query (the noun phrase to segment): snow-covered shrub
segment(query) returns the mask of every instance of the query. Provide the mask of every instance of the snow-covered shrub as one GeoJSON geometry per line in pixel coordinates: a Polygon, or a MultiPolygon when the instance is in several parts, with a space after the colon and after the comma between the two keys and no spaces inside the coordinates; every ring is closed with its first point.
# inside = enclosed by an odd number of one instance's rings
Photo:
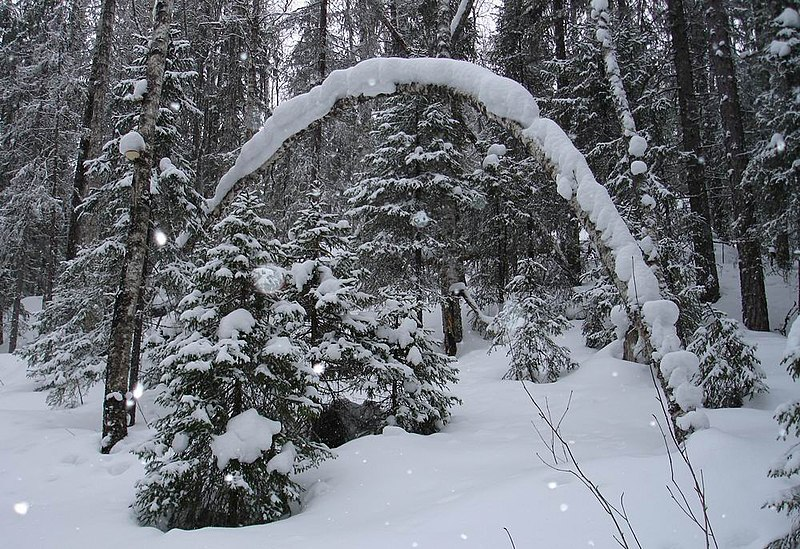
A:
{"type": "Polygon", "coordinates": [[[768,390],[763,380],[765,376],[755,352],[755,348],[744,341],[737,322],[719,311],[712,308],[705,326],[698,328],[687,346],[687,350],[696,354],[700,360],[700,370],[698,382],[703,386],[703,405],[708,408],[741,407],[745,400],[760,392],[768,390]]]}

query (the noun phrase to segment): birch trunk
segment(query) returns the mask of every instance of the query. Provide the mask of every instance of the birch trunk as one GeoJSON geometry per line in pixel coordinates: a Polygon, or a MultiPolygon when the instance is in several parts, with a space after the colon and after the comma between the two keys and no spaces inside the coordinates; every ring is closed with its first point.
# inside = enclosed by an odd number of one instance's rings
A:
{"type": "Polygon", "coordinates": [[[760,331],[769,331],[769,324],[760,243],[753,231],[755,227],[754,194],[749,184],[743,177],[749,158],[746,148],[741,106],[729,32],[728,16],[721,0],[706,0],[710,45],[709,53],[715,79],[725,146],[728,158],[733,209],[735,218],[734,231],[738,249],[743,322],[748,329],[760,331]]]}
{"type": "Polygon", "coordinates": [[[109,453],[112,447],[127,435],[127,414],[124,396],[128,388],[132,343],[138,305],[144,282],[148,243],[148,232],[151,214],[149,188],[154,158],[155,130],[163,84],[167,50],[170,42],[170,30],[173,0],[155,0],[153,12],[153,27],[146,64],[148,91],[143,101],[138,130],[147,145],[139,158],[134,161],[134,172],[131,192],[130,225],[126,241],[126,252],[121,283],[115,300],[107,364],[103,410],[103,437],[101,445],[101,453],[109,453]]]}

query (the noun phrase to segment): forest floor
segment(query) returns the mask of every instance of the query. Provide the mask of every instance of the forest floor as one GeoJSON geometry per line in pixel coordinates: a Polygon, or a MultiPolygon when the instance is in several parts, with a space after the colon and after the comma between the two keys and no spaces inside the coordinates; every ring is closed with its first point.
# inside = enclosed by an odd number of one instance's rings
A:
{"type": "MultiPolygon", "coordinates": [[[[616,548],[612,522],[586,488],[572,475],[555,471],[541,461],[552,455],[535,430],[544,426],[520,382],[500,380],[509,363],[502,349],[487,356],[487,342],[469,333],[459,353],[460,382],[453,390],[463,401],[443,432],[425,437],[390,428],[383,434],[361,438],[336,449],[337,457],[297,477],[307,489],[301,510],[290,518],[268,525],[244,528],[162,532],[136,525],[129,506],[143,467],[129,451],[149,436],[142,418],[126,440],[107,456],[98,454],[101,392],[99,386],[87,396],[85,405],[73,410],[49,410],[44,397],[25,376],[25,365],[13,356],[0,353],[0,546],[9,549],[33,548],[212,549],[466,548],[568,549],[585,547],[616,548]]],[[[583,346],[578,321],[560,341],[570,347],[581,367],[554,384],[527,385],[533,397],[559,417],[570,404],[560,429],[585,472],[613,504],[621,496],[642,547],[649,549],[705,548],[701,531],[684,516],[665,488],[671,483],[667,449],[654,417],[664,423],[648,367],[620,360],[615,344],[597,352],[583,346]]],[[[702,471],[711,522],[720,548],[759,548],[790,529],[790,519],[762,506],[791,483],[767,477],[767,471],[792,441],[778,441],[779,427],[772,418],[776,406],[798,396],[800,389],[779,366],[786,339],[779,334],[746,332],[746,339],[756,344],[771,393],[757,397],[741,409],[708,410],[711,428],[692,434],[687,445],[694,468],[702,471]]],[[[797,292],[796,283],[770,276],[769,287],[774,326],[780,325],[797,292]]],[[[720,306],[736,318],[738,303],[738,281],[727,249],[720,306]]],[[[697,506],[684,465],[676,461],[676,478],[696,510],[697,506]]],[[[152,392],[146,391],[141,408],[148,421],[156,418],[152,392]]]]}

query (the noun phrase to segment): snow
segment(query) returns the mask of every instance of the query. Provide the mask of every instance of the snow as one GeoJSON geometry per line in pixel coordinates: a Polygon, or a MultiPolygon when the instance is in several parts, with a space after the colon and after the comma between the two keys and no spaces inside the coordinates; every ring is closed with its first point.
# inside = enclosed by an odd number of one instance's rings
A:
{"type": "Polygon", "coordinates": [[[294,468],[294,464],[297,454],[297,452],[293,444],[290,442],[283,446],[279,453],[269,460],[267,467],[268,472],[272,472],[274,471],[285,475],[291,473],[294,468]]]}
{"type": "Polygon", "coordinates": [[[128,153],[133,151],[140,152],[145,149],[145,142],[141,134],[135,131],[131,131],[121,137],[118,146],[120,154],[125,155],[128,153]]]}
{"type": "Polygon", "coordinates": [[[487,155],[494,155],[500,157],[507,155],[507,147],[502,144],[491,144],[487,151],[487,155]]]}
{"type": "Polygon", "coordinates": [[[135,82],[133,88],[132,99],[137,100],[142,100],[144,96],[148,90],[148,83],[146,79],[140,79],[135,82]]]}
{"type": "Polygon", "coordinates": [[[517,82],[497,75],[488,69],[463,61],[441,58],[372,58],[347,69],[333,71],[322,84],[277,106],[262,128],[244,145],[234,165],[219,181],[214,196],[207,201],[207,210],[215,210],[238,181],[258,169],[276,153],[287,140],[330,112],[337,101],[349,97],[373,97],[394,93],[399,86],[412,84],[446,86],[457,90],[483,104],[489,113],[517,123],[524,128],[529,126],[539,115],[538,105],[527,90],[517,82]]]}
{"type": "Polygon", "coordinates": [[[237,339],[241,333],[250,333],[256,324],[256,321],[250,312],[245,309],[240,308],[233,311],[223,317],[220,321],[218,329],[218,337],[221,339],[237,339]]]}
{"type": "Polygon", "coordinates": [[[609,5],[608,4],[608,0],[592,0],[591,5],[592,9],[598,12],[608,10],[609,5]]]}
{"type": "MultiPolygon", "coordinates": [[[[143,477],[143,466],[128,450],[144,442],[151,433],[141,421],[111,455],[98,454],[100,392],[87,395],[87,404],[73,410],[47,410],[42,393],[25,377],[24,366],[16,357],[0,354],[0,501],[0,526],[4,547],[58,547],[62,549],[92,549],[113,538],[118,549],[160,549],[298,547],[305,549],[349,549],[353,547],[410,548],[509,548],[504,528],[509,528],[517,547],[616,547],[608,519],[588,492],[572,476],[548,469],[534,454],[549,455],[530,422],[543,427],[519,382],[499,380],[508,367],[506,353],[486,354],[486,343],[467,329],[459,360],[461,382],[453,390],[464,401],[442,433],[425,437],[388,425],[381,435],[363,437],[336,449],[337,458],[292,477],[306,489],[302,508],[289,518],[263,526],[163,532],[137,526],[129,514],[136,481],[143,477]],[[16,505],[25,503],[26,515],[16,513],[16,505]]],[[[648,367],[615,359],[607,348],[598,352],[581,346],[579,322],[558,341],[569,346],[582,367],[552,384],[527,384],[537,401],[546,401],[558,417],[573,396],[561,429],[582,466],[613,502],[622,494],[644,548],[693,549],[704,545],[665,491],[671,479],[664,445],[651,413],[661,418],[648,367]]],[[[797,389],[774,358],[783,350],[785,338],[765,332],[759,350],[774,394],[765,395],[741,409],[710,410],[684,416],[687,423],[709,422],[709,429],[690,435],[687,445],[695,467],[703,472],[710,514],[721,548],[758,549],[790,529],[790,518],[760,506],[792,483],[767,477],[766,470],[793,442],[777,440],[778,426],[771,417],[777,401],[797,389]]],[[[147,389],[140,406],[148,419],[156,416],[155,391],[147,389]]],[[[283,449],[267,463],[287,471],[290,451],[283,449]]],[[[676,466],[677,480],[687,482],[685,471],[676,466]]]]}
{"type": "Polygon", "coordinates": [[[236,460],[242,463],[252,463],[261,457],[261,454],[272,448],[272,437],[280,432],[281,428],[280,423],[263,417],[254,409],[250,409],[228,420],[225,434],[213,436],[210,444],[212,453],[216,458],[218,468],[223,471],[231,460],[236,460]]]}
{"type": "Polygon", "coordinates": [[[646,139],[638,135],[633,135],[630,139],[628,148],[628,152],[631,156],[638,157],[643,157],[647,149],[648,144],[646,139]]]}
{"type": "Polygon", "coordinates": [[[499,165],[500,161],[499,157],[495,154],[487,154],[482,163],[482,167],[484,170],[491,166],[493,167],[499,165]]]}
{"type": "Polygon", "coordinates": [[[419,228],[424,228],[428,226],[433,220],[428,216],[427,212],[421,210],[418,211],[412,216],[410,221],[413,226],[419,228]]]}
{"type": "Polygon", "coordinates": [[[778,17],[774,19],[775,23],[783,27],[794,28],[800,28],[800,13],[796,10],[792,8],[787,7],[783,11],[778,17]]]}
{"type": "Polygon", "coordinates": [[[466,15],[465,13],[470,0],[461,0],[452,19],[450,25],[450,33],[451,37],[454,35],[456,30],[462,19],[466,15]]]}
{"type": "Polygon", "coordinates": [[[643,174],[647,172],[647,164],[640,160],[636,160],[631,163],[631,173],[634,175],[639,175],[643,174]]]}

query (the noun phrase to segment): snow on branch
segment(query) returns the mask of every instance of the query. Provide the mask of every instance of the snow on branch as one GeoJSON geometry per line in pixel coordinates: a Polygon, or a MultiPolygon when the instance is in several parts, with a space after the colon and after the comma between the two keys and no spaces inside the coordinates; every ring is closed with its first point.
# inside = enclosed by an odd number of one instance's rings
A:
{"type": "MultiPolygon", "coordinates": [[[[642,250],[618,211],[605,187],[597,182],[584,157],[557,123],[539,116],[538,105],[528,91],[518,83],[469,62],[444,58],[376,58],[363,61],[350,68],[332,72],[323,83],[308,92],[280,104],[258,133],[245,143],[234,165],[219,181],[215,194],[207,203],[207,209],[212,212],[220,207],[239,181],[265,165],[292,138],[331,113],[340,101],[353,98],[395,94],[399,91],[422,91],[429,86],[445,87],[477,107],[520,137],[534,154],[553,171],[558,193],[592,224],[590,229],[596,233],[595,244],[601,247],[624,295],[631,315],[646,332],[654,351],[656,362],[673,349],[671,343],[677,340],[676,315],[656,315],[643,321],[639,313],[647,302],[662,302],[659,280],[644,260],[642,250]]],[[[638,151],[644,144],[638,141],[632,147],[638,151]]],[[[656,306],[655,310],[661,312],[666,306],[656,306]]],[[[596,1],[602,7],[602,0],[596,1]]]]}

